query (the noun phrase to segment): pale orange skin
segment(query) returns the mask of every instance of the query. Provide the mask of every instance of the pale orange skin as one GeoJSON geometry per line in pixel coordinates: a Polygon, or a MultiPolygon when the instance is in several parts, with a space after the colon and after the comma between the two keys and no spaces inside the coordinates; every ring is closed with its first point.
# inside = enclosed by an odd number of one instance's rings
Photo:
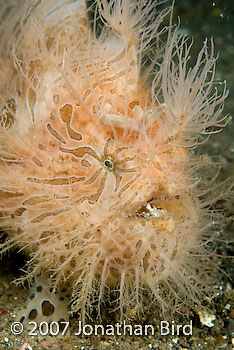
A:
{"type": "Polygon", "coordinates": [[[177,145],[183,142],[183,134],[178,132],[175,137],[163,139],[156,117],[148,125],[145,120],[150,110],[164,120],[164,107],[158,105],[151,96],[151,88],[139,76],[139,64],[134,47],[134,40],[118,54],[106,51],[91,34],[84,14],[76,31],[79,49],[68,48],[65,35],[60,28],[60,51],[53,40],[54,33],[47,30],[41,31],[42,41],[46,38],[47,47],[38,51],[38,45],[25,29],[25,40],[17,50],[11,83],[5,85],[4,95],[5,105],[2,110],[0,148],[0,173],[1,225],[9,235],[9,246],[16,245],[30,257],[28,276],[32,277],[44,272],[51,276],[51,283],[55,288],[67,283],[72,287],[73,310],[81,309],[84,316],[86,304],[92,299],[90,293],[98,291],[100,303],[107,287],[119,289],[120,295],[119,307],[123,310],[132,299],[140,307],[140,287],[148,287],[163,307],[164,290],[159,288],[164,282],[182,280],[186,278],[186,266],[193,263],[189,255],[201,240],[202,211],[192,176],[188,175],[189,157],[187,149],[177,145]],[[64,60],[63,50],[68,50],[64,60]],[[69,49],[73,50],[69,56],[69,49]]]}

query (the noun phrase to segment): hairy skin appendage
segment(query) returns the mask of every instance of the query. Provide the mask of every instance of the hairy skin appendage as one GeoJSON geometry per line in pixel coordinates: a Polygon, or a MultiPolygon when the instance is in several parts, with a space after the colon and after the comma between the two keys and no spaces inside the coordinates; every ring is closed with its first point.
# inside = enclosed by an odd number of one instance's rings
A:
{"type": "Polygon", "coordinates": [[[215,61],[213,44],[205,42],[192,69],[188,65],[191,43],[171,22],[172,8],[161,9],[161,1],[95,0],[87,13],[88,4],[83,0],[44,1],[33,0],[29,1],[0,1],[0,75],[0,226],[8,238],[0,246],[1,254],[12,248],[20,250],[28,257],[28,264],[20,281],[44,278],[53,292],[65,288],[69,291],[71,311],[79,311],[83,318],[95,307],[101,318],[101,305],[112,297],[111,307],[121,310],[121,317],[131,314],[132,310],[141,311],[143,295],[148,294],[163,310],[180,311],[183,304],[195,306],[209,288],[204,278],[210,267],[206,244],[211,238],[211,232],[217,216],[212,207],[220,192],[212,179],[202,177],[203,169],[211,164],[194,156],[191,151],[201,141],[201,135],[209,135],[225,126],[226,120],[221,114],[227,93],[225,87],[220,94],[214,87],[215,61]],[[170,22],[166,26],[162,23],[166,18],[170,22]]]}

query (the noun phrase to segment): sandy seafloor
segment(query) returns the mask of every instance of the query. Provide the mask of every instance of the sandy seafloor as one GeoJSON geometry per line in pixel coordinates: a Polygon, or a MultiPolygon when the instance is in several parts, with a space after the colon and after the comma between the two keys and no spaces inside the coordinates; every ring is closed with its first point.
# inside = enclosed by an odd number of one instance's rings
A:
{"type": "MultiPolygon", "coordinates": [[[[233,274],[233,261],[229,258],[217,258],[218,265],[224,273],[217,270],[213,273],[214,280],[213,284],[217,289],[217,295],[210,303],[210,310],[215,319],[213,327],[209,327],[202,323],[197,311],[191,311],[187,320],[178,315],[173,316],[175,324],[185,324],[193,320],[193,336],[187,336],[160,336],[159,327],[160,319],[156,307],[151,307],[149,312],[136,321],[129,321],[130,324],[150,324],[155,326],[156,331],[154,336],[100,336],[95,335],[84,337],[76,336],[41,338],[26,336],[15,336],[10,331],[10,325],[14,321],[18,309],[23,306],[27,298],[27,290],[10,283],[21,274],[19,270],[24,264],[24,258],[16,252],[8,256],[4,256],[0,262],[0,350],[12,349],[16,350],[29,349],[37,350],[56,349],[80,349],[84,350],[99,349],[133,349],[184,350],[188,349],[197,350],[225,349],[229,350],[234,348],[234,309],[233,300],[234,296],[232,280],[233,274]]],[[[216,77],[219,81],[226,80],[230,92],[225,107],[225,112],[234,116],[234,0],[199,0],[177,0],[175,6],[175,20],[179,15],[181,23],[181,31],[195,38],[194,50],[192,56],[196,54],[206,37],[214,37],[215,49],[219,54],[216,77]]],[[[221,178],[234,177],[234,119],[221,133],[212,136],[205,145],[201,146],[198,151],[201,154],[206,153],[222,165],[221,178]]],[[[217,244],[217,253],[224,255],[234,255],[233,244],[229,241],[233,240],[234,221],[234,198],[227,201],[220,201],[219,208],[226,208],[226,216],[224,225],[220,237],[224,241],[217,244]]],[[[113,314],[108,316],[108,312],[106,312],[105,324],[112,324],[116,322],[113,314]]],[[[70,324],[74,327],[71,331],[72,335],[77,327],[77,319],[72,319],[70,324]]],[[[200,300],[203,305],[207,302],[200,300]]]]}

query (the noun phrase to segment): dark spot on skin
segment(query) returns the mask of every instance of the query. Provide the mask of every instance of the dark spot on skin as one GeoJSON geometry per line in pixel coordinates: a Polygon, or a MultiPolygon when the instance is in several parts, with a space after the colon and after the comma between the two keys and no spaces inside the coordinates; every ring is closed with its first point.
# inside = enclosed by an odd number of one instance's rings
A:
{"type": "Polygon", "coordinates": [[[58,322],[60,327],[60,331],[61,333],[64,329],[66,325],[64,322],[66,322],[64,318],[61,318],[61,320],[60,318],[58,322]]]}
{"type": "Polygon", "coordinates": [[[63,296],[59,297],[60,302],[61,301],[64,301],[65,300],[63,296]]]}
{"type": "Polygon", "coordinates": [[[54,312],[55,308],[53,304],[48,300],[44,300],[42,303],[42,312],[43,316],[51,316],[54,312]]]}
{"type": "Polygon", "coordinates": [[[29,298],[30,300],[34,299],[35,295],[34,293],[30,295],[29,298]]]}
{"type": "Polygon", "coordinates": [[[37,316],[38,312],[37,309],[32,309],[29,314],[28,318],[31,320],[35,320],[37,316]]]}
{"type": "Polygon", "coordinates": [[[38,286],[37,287],[37,292],[41,292],[43,289],[44,288],[40,285],[38,286]]]}

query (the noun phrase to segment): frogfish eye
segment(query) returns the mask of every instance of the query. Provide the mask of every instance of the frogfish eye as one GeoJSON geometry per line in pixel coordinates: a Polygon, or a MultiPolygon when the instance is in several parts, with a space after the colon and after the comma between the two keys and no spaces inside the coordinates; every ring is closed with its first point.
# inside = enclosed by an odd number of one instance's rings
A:
{"type": "Polygon", "coordinates": [[[104,166],[110,171],[114,170],[114,164],[112,160],[108,159],[104,160],[104,166]]]}

